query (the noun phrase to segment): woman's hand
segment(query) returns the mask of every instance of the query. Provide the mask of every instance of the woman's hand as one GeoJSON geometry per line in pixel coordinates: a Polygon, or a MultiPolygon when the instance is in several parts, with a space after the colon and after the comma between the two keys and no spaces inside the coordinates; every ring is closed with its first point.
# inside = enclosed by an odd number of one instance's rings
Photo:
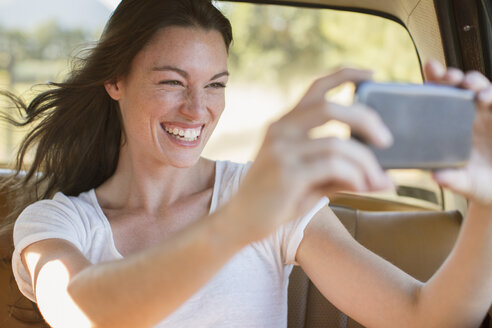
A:
{"type": "Polygon", "coordinates": [[[473,130],[473,147],[470,160],[465,167],[458,169],[451,169],[441,170],[434,173],[435,180],[441,185],[461,194],[470,200],[486,205],[492,205],[492,85],[485,76],[475,71],[469,72],[465,74],[457,69],[451,68],[445,70],[438,62],[432,61],[425,66],[425,73],[429,82],[451,85],[472,90],[476,92],[477,109],[473,130]]]}
{"type": "Polygon", "coordinates": [[[383,147],[390,145],[392,141],[391,134],[377,114],[373,110],[358,104],[347,107],[326,101],[325,94],[331,89],[345,82],[357,82],[371,78],[371,72],[353,69],[342,69],[315,81],[295,108],[269,127],[265,139],[256,159],[237,194],[230,203],[235,218],[240,221],[241,231],[254,240],[265,237],[281,224],[302,214],[316,202],[322,194],[327,194],[343,190],[362,192],[379,190],[392,187],[392,183],[379,165],[375,157],[367,147],[356,141],[333,138],[312,139],[307,135],[311,129],[333,119],[348,124],[352,130],[376,146],[383,147]]]}

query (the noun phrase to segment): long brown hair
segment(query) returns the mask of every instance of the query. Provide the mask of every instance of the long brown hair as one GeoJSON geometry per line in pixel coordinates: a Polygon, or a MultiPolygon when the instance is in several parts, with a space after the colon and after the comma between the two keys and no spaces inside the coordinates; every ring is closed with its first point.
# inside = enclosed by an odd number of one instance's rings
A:
{"type": "Polygon", "coordinates": [[[2,91],[0,94],[8,98],[21,114],[22,119],[16,119],[6,113],[2,114],[3,119],[18,127],[33,126],[23,140],[18,151],[13,175],[0,185],[0,189],[7,190],[10,195],[14,195],[9,205],[11,215],[0,223],[0,235],[11,232],[16,217],[22,208],[32,201],[51,197],[57,192],[62,192],[67,195],[77,195],[101,184],[114,174],[117,164],[121,145],[124,140],[124,133],[118,103],[108,96],[103,83],[127,75],[134,57],[151,39],[158,30],[170,26],[195,27],[218,31],[222,34],[227,50],[232,42],[232,30],[229,20],[208,0],[122,0],[108,22],[98,43],[74,59],[71,72],[65,82],[48,84],[49,89],[39,94],[28,105],[11,92],[2,91]],[[26,159],[33,150],[33,164],[25,165],[26,159]],[[19,194],[23,194],[22,200],[19,194]]]}

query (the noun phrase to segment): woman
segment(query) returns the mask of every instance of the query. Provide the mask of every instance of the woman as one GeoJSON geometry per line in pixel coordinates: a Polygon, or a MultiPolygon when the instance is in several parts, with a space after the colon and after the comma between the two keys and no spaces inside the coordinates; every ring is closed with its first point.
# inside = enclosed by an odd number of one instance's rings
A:
{"type": "Polygon", "coordinates": [[[13,268],[20,290],[38,305],[47,322],[54,327],[231,327],[286,327],[288,276],[293,264],[299,263],[327,298],[343,311],[365,325],[383,327],[396,320],[404,327],[456,327],[477,326],[492,303],[492,182],[492,89],[489,82],[478,73],[465,74],[430,63],[425,68],[430,81],[464,87],[477,91],[478,107],[472,160],[464,170],[436,172],[436,181],[470,198],[470,209],[455,249],[438,273],[424,285],[357,244],[326,205],[328,201],[322,195],[340,190],[373,191],[391,187],[391,183],[367,148],[356,142],[333,139],[310,140],[306,135],[310,129],[333,119],[343,122],[380,148],[391,144],[391,135],[374,112],[361,106],[343,107],[324,101],[325,92],[341,83],[369,79],[371,73],[347,68],[315,81],[296,107],[270,127],[258,155],[251,167],[227,162],[215,162],[199,157],[224,108],[224,88],[227,82],[227,51],[232,38],[229,22],[206,0],[141,1],[123,0],[109,21],[99,44],[66,82],[37,97],[27,108],[28,122],[41,118],[40,123],[22,144],[19,167],[27,150],[38,142],[34,163],[26,179],[43,170],[39,183],[47,183],[43,199],[26,208],[15,223],[13,268]]]}

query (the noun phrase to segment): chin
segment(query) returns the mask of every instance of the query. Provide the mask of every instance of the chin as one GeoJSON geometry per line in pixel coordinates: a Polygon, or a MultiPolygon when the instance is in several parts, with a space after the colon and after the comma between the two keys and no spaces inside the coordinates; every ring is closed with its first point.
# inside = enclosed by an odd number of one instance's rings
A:
{"type": "Polygon", "coordinates": [[[166,161],[167,165],[169,165],[178,168],[188,168],[192,167],[197,164],[200,158],[200,156],[195,156],[191,157],[185,156],[187,157],[179,158],[174,158],[171,160],[166,161]]]}

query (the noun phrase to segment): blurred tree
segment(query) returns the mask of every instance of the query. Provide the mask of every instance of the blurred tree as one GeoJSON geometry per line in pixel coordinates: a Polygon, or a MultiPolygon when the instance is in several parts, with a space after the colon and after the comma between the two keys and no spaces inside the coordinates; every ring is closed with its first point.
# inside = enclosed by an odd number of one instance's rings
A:
{"type": "Polygon", "coordinates": [[[67,29],[62,27],[54,21],[49,21],[39,26],[33,31],[10,30],[0,27],[0,69],[7,70],[10,82],[8,83],[11,88],[18,82],[25,82],[31,84],[55,79],[61,68],[65,66],[76,47],[84,44],[93,39],[91,34],[80,29],[67,29]]]}
{"type": "Polygon", "coordinates": [[[344,65],[371,68],[377,67],[379,79],[388,80],[421,82],[420,70],[412,40],[404,28],[399,24],[386,19],[364,14],[331,10],[306,9],[272,6],[256,6],[249,4],[223,4],[221,8],[232,21],[236,40],[231,50],[230,60],[231,68],[244,81],[261,81],[286,87],[301,78],[325,73],[327,69],[344,65]]]}
{"type": "Polygon", "coordinates": [[[27,39],[26,35],[22,31],[12,30],[8,30],[0,27],[0,68],[7,71],[9,78],[9,87],[13,87],[16,83],[16,79],[14,71],[16,64],[17,63],[26,58],[27,39]]]}
{"type": "MultiPolygon", "coordinates": [[[[41,25],[33,31],[25,31],[13,29],[7,29],[0,26],[0,71],[4,71],[8,74],[1,74],[7,77],[6,82],[7,89],[12,90],[17,93],[20,90],[15,90],[21,82],[27,83],[29,85],[50,80],[55,80],[61,69],[66,66],[68,58],[76,46],[91,40],[91,36],[79,29],[64,29],[55,22],[51,21],[41,25]]],[[[3,139],[0,146],[4,153],[10,153],[15,147],[14,129],[9,126],[2,127],[3,139]]]]}
{"type": "Polygon", "coordinates": [[[57,60],[61,58],[66,58],[70,56],[74,50],[74,47],[78,46],[90,40],[92,36],[80,29],[64,29],[55,21],[49,21],[39,26],[33,33],[32,40],[36,40],[33,55],[32,53],[33,58],[48,60],[57,60]]]}

